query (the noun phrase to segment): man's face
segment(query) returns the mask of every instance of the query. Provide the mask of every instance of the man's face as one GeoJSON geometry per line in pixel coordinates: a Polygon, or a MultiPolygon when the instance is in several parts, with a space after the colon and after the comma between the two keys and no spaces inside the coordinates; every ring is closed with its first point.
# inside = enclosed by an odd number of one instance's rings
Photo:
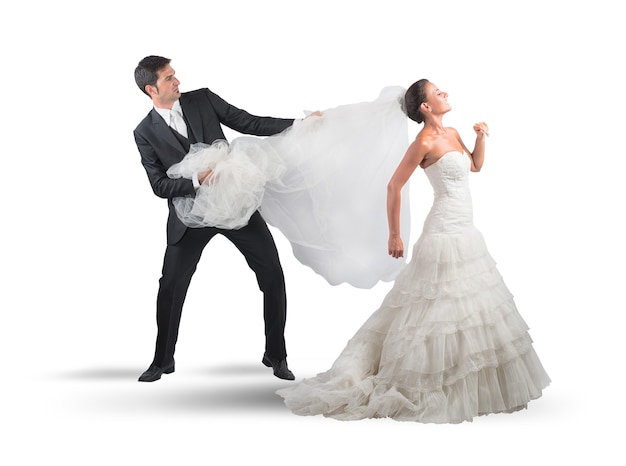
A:
{"type": "Polygon", "coordinates": [[[180,82],[175,76],[175,71],[169,64],[157,72],[158,80],[157,78],[156,86],[148,86],[148,92],[152,98],[156,107],[170,108],[176,100],[178,100],[180,96],[179,86],[180,82]]]}

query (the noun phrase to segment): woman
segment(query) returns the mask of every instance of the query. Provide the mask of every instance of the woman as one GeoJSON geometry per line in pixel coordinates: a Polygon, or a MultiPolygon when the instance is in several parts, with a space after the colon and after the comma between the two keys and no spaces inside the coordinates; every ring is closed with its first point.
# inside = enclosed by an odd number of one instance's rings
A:
{"type": "Polygon", "coordinates": [[[481,234],[472,224],[472,206],[467,174],[479,171],[483,164],[488,125],[484,123],[473,125],[476,136],[474,150],[470,152],[455,129],[443,125],[443,117],[451,108],[447,100],[448,95],[425,78],[413,84],[405,93],[405,110],[410,119],[425,124],[409,147],[388,183],[387,202],[389,236],[387,253],[396,259],[404,256],[400,217],[401,191],[417,167],[422,167],[434,189],[434,203],[425,221],[422,234],[414,246],[411,262],[401,271],[381,306],[356,333],[328,371],[277,392],[293,412],[302,415],[322,415],[343,420],[390,417],[398,420],[439,423],[459,423],[484,414],[515,411],[525,408],[528,402],[539,397],[550,380],[534,350],[527,326],[517,310],[512,297],[488,252],[481,234]]]}

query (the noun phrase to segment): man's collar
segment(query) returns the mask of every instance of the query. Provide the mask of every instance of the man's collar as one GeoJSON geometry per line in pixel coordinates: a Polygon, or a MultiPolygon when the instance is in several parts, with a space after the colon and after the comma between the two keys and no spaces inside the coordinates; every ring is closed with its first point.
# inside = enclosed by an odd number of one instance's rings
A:
{"type": "Polygon", "coordinates": [[[171,110],[180,113],[182,116],[182,108],[179,99],[174,102],[174,103],[171,110]]]}
{"type": "Polygon", "coordinates": [[[180,104],[179,100],[176,100],[172,106],[171,110],[165,108],[161,108],[154,106],[154,108],[157,112],[158,114],[162,116],[165,121],[169,124],[170,118],[170,114],[172,111],[177,112],[181,115],[183,114],[182,112],[182,108],[180,104]]]}

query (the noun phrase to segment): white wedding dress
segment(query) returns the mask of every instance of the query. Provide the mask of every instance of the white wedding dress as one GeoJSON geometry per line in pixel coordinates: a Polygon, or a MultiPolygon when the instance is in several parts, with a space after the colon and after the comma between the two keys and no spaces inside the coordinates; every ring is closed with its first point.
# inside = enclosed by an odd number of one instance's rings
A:
{"type": "MultiPolygon", "coordinates": [[[[195,197],[175,198],[174,205],[181,221],[191,227],[215,226],[220,228],[235,229],[244,227],[253,213],[258,209],[266,222],[280,230],[290,242],[295,257],[321,275],[332,285],[346,283],[359,288],[370,288],[380,281],[392,281],[407,263],[390,257],[387,252],[386,186],[408,147],[408,124],[399,102],[405,91],[402,87],[386,87],[374,101],[357,103],[324,110],[322,116],[310,116],[277,135],[264,138],[245,136],[235,138],[230,145],[223,140],[210,145],[195,144],[186,158],[168,170],[168,176],[191,178],[194,172],[212,169],[214,174],[197,190],[195,197]]],[[[410,222],[409,187],[404,188],[401,214],[404,238],[409,236],[410,222]]]]}
{"type": "Polygon", "coordinates": [[[533,348],[527,325],[516,309],[514,301],[485,245],[482,235],[473,225],[472,203],[468,183],[470,160],[466,154],[450,152],[424,170],[434,190],[434,203],[425,221],[422,234],[414,246],[411,261],[400,273],[381,306],[356,333],[328,371],[277,392],[294,413],[302,415],[322,415],[342,420],[389,417],[398,420],[431,423],[455,423],[472,420],[475,416],[492,413],[516,411],[525,407],[529,401],[540,397],[550,380],[533,348]]]}

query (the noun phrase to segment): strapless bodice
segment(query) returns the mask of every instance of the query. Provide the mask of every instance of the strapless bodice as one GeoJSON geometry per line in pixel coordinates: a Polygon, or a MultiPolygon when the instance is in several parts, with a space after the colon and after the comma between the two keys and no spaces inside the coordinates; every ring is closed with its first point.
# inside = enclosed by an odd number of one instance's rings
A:
{"type": "Polygon", "coordinates": [[[434,163],[427,167],[425,172],[434,190],[435,194],[442,193],[450,193],[461,189],[463,190],[468,189],[468,176],[470,169],[470,161],[468,156],[462,153],[454,151],[446,153],[434,163]]]}
{"type": "Polygon", "coordinates": [[[431,232],[447,232],[458,231],[473,225],[473,213],[471,196],[469,186],[470,158],[461,152],[452,151],[445,154],[438,160],[424,170],[433,188],[434,196],[433,206],[424,224],[424,231],[431,232]]]}

